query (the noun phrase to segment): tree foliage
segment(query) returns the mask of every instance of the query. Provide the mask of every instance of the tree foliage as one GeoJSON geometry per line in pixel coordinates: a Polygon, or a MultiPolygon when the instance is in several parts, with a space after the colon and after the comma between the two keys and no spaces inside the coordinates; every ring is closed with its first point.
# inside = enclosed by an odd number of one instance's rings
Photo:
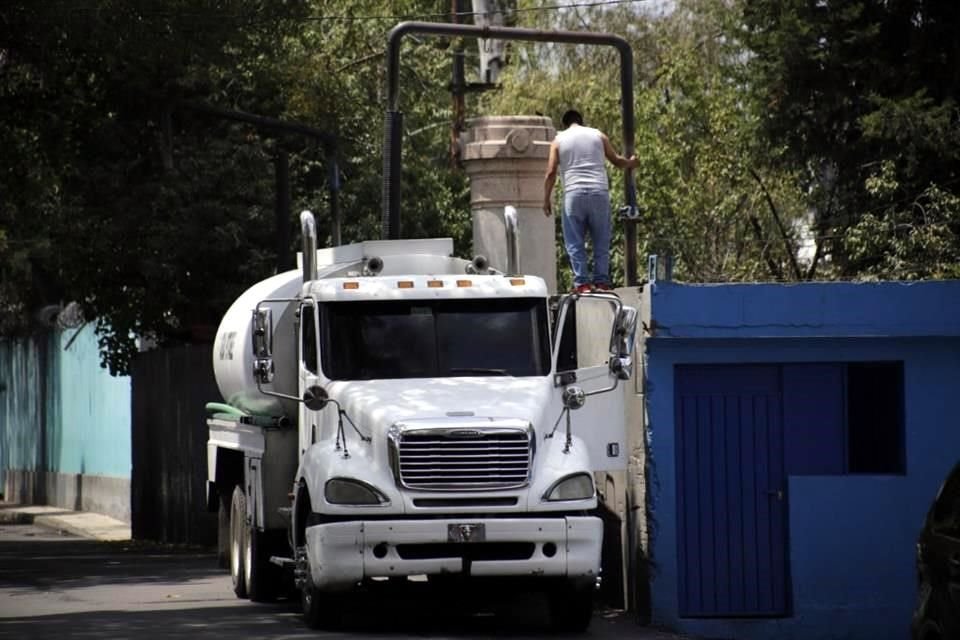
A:
{"type": "Polygon", "coordinates": [[[948,265],[957,253],[956,198],[960,166],[957,99],[960,79],[956,72],[960,59],[955,32],[960,21],[960,5],[932,0],[866,0],[842,3],[795,0],[744,0],[744,39],[750,51],[750,85],[764,111],[763,130],[767,138],[784,147],[783,163],[799,169],[815,216],[818,235],[838,277],[914,278],[955,273],[938,265],[948,265]]]}
{"type": "MultiPolygon", "coordinates": [[[[38,308],[77,300],[98,324],[105,363],[115,372],[127,371],[141,335],[163,343],[209,336],[227,306],[242,290],[276,270],[274,160],[281,152],[290,158],[294,212],[307,207],[317,215],[322,240],[332,238],[329,149],[305,138],[209,117],[186,106],[201,103],[305,124],[334,134],[343,242],[380,237],[385,35],[400,17],[445,21],[451,4],[434,0],[53,0],[8,3],[0,14],[0,335],[31,329],[38,308]]],[[[677,277],[699,281],[807,279],[813,277],[911,278],[957,277],[960,231],[957,25],[960,5],[929,0],[863,0],[841,3],[800,0],[678,0],[659,13],[643,2],[561,8],[519,0],[509,18],[521,27],[603,30],[626,36],[634,48],[639,256],[657,252],[677,257],[677,277]],[[808,225],[816,235],[816,254],[800,251],[808,225]]],[[[401,57],[401,107],[404,112],[402,212],[404,237],[452,236],[459,255],[468,255],[470,224],[468,183],[449,158],[451,55],[457,44],[434,38],[406,38],[401,57]]],[[[546,114],[557,123],[565,108],[577,106],[622,149],[618,55],[610,48],[513,43],[501,87],[466,101],[471,115],[546,114]]],[[[617,220],[612,261],[614,279],[623,282],[623,223],[617,220]]],[[[623,202],[622,172],[611,171],[615,207],[623,202]]],[[[570,281],[557,224],[561,285],[570,281]]],[[[299,240],[293,215],[288,228],[292,250],[299,240]]]]}
{"type": "MultiPolygon", "coordinates": [[[[796,252],[796,221],[802,214],[795,179],[767,159],[771,152],[755,135],[759,124],[739,75],[743,64],[741,43],[725,35],[735,31],[736,15],[727,1],[681,2],[667,15],[641,11],[631,5],[585,7],[540,16],[539,27],[607,31],[625,36],[633,47],[635,64],[636,154],[641,163],[636,172],[637,200],[642,215],[638,227],[640,257],[652,253],[677,257],[677,277],[700,281],[756,279],[799,279],[792,263],[796,252]]],[[[544,113],[558,123],[565,109],[575,107],[584,112],[588,124],[604,130],[616,147],[622,148],[619,65],[617,53],[607,49],[556,45],[525,46],[515,55],[501,91],[491,96],[483,107],[498,112],[544,113]]],[[[614,279],[622,282],[623,221],[616,221],[613,258],[614,279]]],[[[622,172],[611,171],[611,190],[622,205],[622,172]]]]}
{"type": "MultiPolygon", "coordinates": [[[[281,149],[290,155],[295,210],[308,206],[318,214],[321,229],[330,230],[324,150],[296,136],[283,136],[199,114],[182,106],[196,102],[309,124],[337,135],[344,242],[378,237],[380,208],[380,136],[382,129],[382,50],[391,21],[365,19],[384,12],[380,2],[351,3],[248,0],[170,0],[166,2],[86,0],[81,4],[63,1],[17,4],[2,16],[0,148],[4,154],[0,179],[0,305],[5,333],[29,328],[36,308],[76,300],[82,303],[86,317],[97,321],[105,362],[113,372],[127,372],[141,335],[162,343],[209,336],[227,306],[243,289],[275,270],[273,158],[281,149]]],[[[407,236],[454,234],[462,249],[467,225],[454,212],[462,211],[467,191],[462,177],[437,170],[448,161],[434,146],[446,131],[428,129],[428,134],[408,136],[406,154],[423,160],[407,164],[405,202],[417,201],[405,218],[407,236]]],[[[444,119],[449,110],[440,49],[420,46],[404,66],[405,82],[417,86],[406,118],[409,130],[444,119]]],[[[436,3],[396,2],[390,8],[398,13],[433,11],[436,3]]]]}

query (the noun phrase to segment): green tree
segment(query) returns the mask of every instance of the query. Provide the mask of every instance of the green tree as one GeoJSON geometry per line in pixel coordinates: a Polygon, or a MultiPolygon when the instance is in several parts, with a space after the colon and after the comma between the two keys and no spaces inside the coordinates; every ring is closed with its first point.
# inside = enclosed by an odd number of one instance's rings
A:
{"type": "MultiPolygon", "coordinates": [[[[306,123],[337,134],[345,241],[379,237],[382,112],[382,53],[393,19],[375,19],[385,8],[375,1],[349,3],[249,0],[85,1],[83,5],[62,1],[16,4],[2,16],[0,149],[4,153],[0,178],[0,305],[5,333],[29,328],[29,313],[45,304],[79,300],[87,318],[97,321],[105,363],[114,373],[127,372],[139,335],[164,343],[209,335],[230,302],[245,288],[274,271],[272,156],[281,150],[289,152],[296,208],[308,207],[318,213],[321,229],[330,229],[329,209],[322,187],[327,168],[322,151],[296,137],[268,135],[248,125],[223,122],[183,108],[184,102],[198,102],[306,123]]],[[[404,64],[408,134],[405,147],[405,235],[436,235],[452,230],[461,249],[469,222],[464,179],[445,170],[446,133],[427,127],[449,117],[448,54],[433,46],[408,45],[404,64]]],[[[394,2],[389,11],[409,15],[436,11],[436,2],[394,2]]]]}
{"type": "MultiPolygon", "coordinates": [[[[633,46],[635,67],[636,154],[641,163],[636,172],[637,198],[642,217],[638,224],[639,256],[654,253],[677,257],[677,277],[698,281],[761,279],[799,279],[807,276],[807,267],[797,263],[797,225],[803,211],[795,177],[770,161],[776,150],[758,143],[756,132],[759,122],[742,79],[743,47],[737,39],[726,34],[735,32],[731,3],[722,0],[680,1],[668,15],[653,14],[629,5],[586,7],[555,13],[518,12],[518,20],[537,20],[523,26],[607,31],[624,35],[633,46]]],[[[565,109],[577,105],[591,124],[607,132],[615,146],[622,146],[621,130],[619,64],[616,53],[601,47],[525,46],[515,53],[502,91],[490,96],[485,107],[496,112],[545,113],[557,122],[565,109]]],[[[613,256],[614,278],[622,280],[622,222],[616,221],[613,256]]],[[[622,174],[612,172],[611,188],[615,200],[622,199],[622,174]]]]}
{"type": "Polygon", "coordinates": [[[749,59],[751,85],[764,109],[763,130],[771,144],[784,146],[783,163],[800,169],[820,238],[838,277],[914,278],[949,273],[937,265],[948,264],[957,253],[956,192],[960,168],[957,126],[960,50],[956,45],[956,30],[960,23],[960,5],[932,0],[867,0],[846,3],[758,0],[745,0],[743,7],[743,35],[752,53],[749,59]],[[945,241],[933,243],[917,241],[934,235],[945,241]],[[887,238],[867,240],[875,233],[887,233],[887,238]]]}

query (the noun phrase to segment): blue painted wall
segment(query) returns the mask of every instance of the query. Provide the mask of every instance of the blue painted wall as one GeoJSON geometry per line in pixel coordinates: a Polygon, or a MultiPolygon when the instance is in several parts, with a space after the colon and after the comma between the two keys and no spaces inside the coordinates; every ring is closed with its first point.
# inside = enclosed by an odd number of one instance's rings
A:
{"type": "Polygon", "coordinates": [[[131,478],[131,393],[129,377],[113,377],[100,367],[99,351],[93,325],[86,325],[77,336],[75,329],[26,338],[0,340],[0,385],[7,387],[0,394],[0,482],[5,470],[46,470],[56,472],[131,478]]]}
{"type": "Polygon", "coordinates": [[[653,286],[650,305],[655,334],[646,340],[650,513],[653,621],[691,634],[714,638],[777,638],[788,639],[908,637],[910,615],[916,598],[915,543],[923,518],[940,482],[960,455],[960,282],[898,284],[817,283],[798,285],[683,285],[662,282],[653,286]],[[789,477],[789,563],[792,616],[774,619],[685,619],[678,617],[677,498],[674,405],[674,367],[681,364],[903,361],[906,473],[902,475],[810,475],[789,477]]]}

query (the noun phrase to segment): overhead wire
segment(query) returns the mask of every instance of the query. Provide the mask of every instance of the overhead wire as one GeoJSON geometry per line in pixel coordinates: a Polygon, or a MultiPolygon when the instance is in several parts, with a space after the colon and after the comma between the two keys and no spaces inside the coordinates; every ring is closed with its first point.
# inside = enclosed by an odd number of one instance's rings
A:
{"type": "MultiPolygon", "coordinates": [[[[179,12],[158,10],[138,11],[134,9],[139,17],[222,19],[242,19],[258,17],[247,23],[283,21],[316,22],[335,21],[343,22],[420,20],[456,17],[463,18],[492,13],[474,11],[392,14],[351,15],[346,14],[334,15],[280,15],[273,17],[262,17],[264,9],[248,14],[216,12],[179,12]]],[[[510,14],[556,11],[571,9],[600,7],[643,3],[651,0],[594,0],[583,2],[575,2],[564,4],[548,4],[530,7],[508,9],[502,12],[510,14]]],[[[100,13],[105,10],[101,7],[72,5],[68,7],[62,7],[65,13],[95,12],[100,13]]]]}

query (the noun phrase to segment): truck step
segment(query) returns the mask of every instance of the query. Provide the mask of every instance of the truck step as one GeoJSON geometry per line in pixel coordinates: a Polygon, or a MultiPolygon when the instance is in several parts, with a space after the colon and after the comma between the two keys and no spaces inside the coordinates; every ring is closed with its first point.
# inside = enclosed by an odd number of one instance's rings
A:
{"type": "Polygon", "coordinates": [[[276,510],[281,516],[287,520],[291,520],[292,511],[292,507],[280,507],[276,510]]]}
{"type": "Polygon", "coordinates": [[[269,560],[271,563],[281,567],[292,567],[295,565],[295,561],[293,558],[277,556],[271,556],[269,560]]]}

